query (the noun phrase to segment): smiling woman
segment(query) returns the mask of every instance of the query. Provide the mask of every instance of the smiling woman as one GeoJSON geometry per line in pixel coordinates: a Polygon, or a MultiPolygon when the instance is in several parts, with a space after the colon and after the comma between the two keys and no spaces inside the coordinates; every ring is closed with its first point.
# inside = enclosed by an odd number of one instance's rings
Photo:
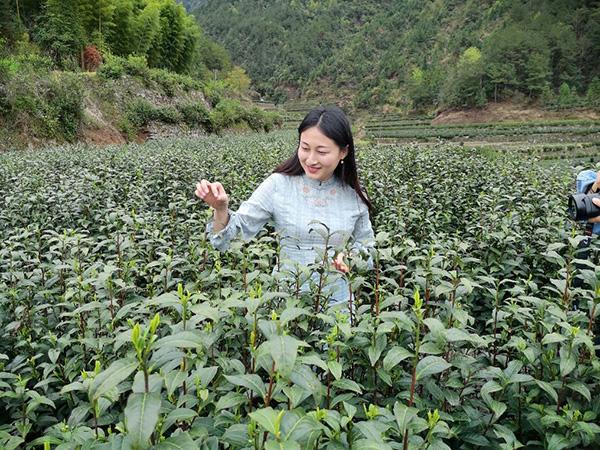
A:
{"type": "MultiPolygon", "coordinates": [[[[221,183],[203,180],[196,185],[196,195],[214,209],[213,221],[206,226],[212,246],[222,251],[228,249],[231,239],[240,234],[246,240],[254,237],[267,222],[271,221],[281,239],[280,261],[285,261],[282,270],[293,270],[294,265],[307,266],[318,259],[329,265],[330,257],[333,268],[342,273],[349,272],[343,251],[332,255],[331,249],[341,249],[349,245],[350,251],[368,253],[374,247],[374,235],[370,220],[371,204],[359,181],[356,167],[354,143],[349,122],[342,110],[335,106],[315,108],[308,113],[298,128],[298,147],[291,157],[279,165],[274,171],[234,213],[228,209],[229,198],[221,183]],[[325,233],[315,232],[324,229],[325,233]]],[[[330,304],[346,302],[349,298],[349,291],[344,278],[340,278],[325,291],[330,304]]],[[[302,287],[305,291],[309,287],[306,282],[302,287]]]]}
{"type": "Polygon", "coordinates": [[[344,158],[347,154],[347,147],[340,149],[336,143],[322,132],[316,127],[312,127],[302,132],[298,153],[298,158],[301,165],[308,177],[321,181],[325,181],[331,177],[339,164],[343,164],[344,158]]]}

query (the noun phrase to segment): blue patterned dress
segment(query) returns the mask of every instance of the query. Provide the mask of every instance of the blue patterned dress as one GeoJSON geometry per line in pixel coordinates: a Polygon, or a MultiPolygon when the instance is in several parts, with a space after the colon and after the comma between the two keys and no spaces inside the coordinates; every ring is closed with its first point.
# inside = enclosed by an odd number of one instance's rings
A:
{"type": "MultiPolygon", "coordinates": [[[[306,266],[322,259],[325,246],[325,224],[329,229],[329,247],[341,249],[348,241],[353,252],[370,252],[374,246],[374,234],[369,217],[368,208],[352,187],[333,176],[326,181],[317,181],[304,175],[290,176],[278,173],[274,173],[264,180],[253,193],[250,198],[241,204],[237,212],[229,212],[230,217],[227,227],[214,234],[212,221],[207,224],[207,232],[211,245],[222,252],[227,249],[232,239],[239,235],[245,240],[251,239],[264,227],[267,222],[271,222],[281,239],[281,248],[280,259],[283,263],[282,271],[292,270],[295,264],[306,266]]],[[[349,292],[346,280],[338,277],[325,291],[329,296],[330,305],[348,301],[349,292]]],[[[302,290],[309,289],[308,283],[303,283],[302,290]]],[[[313,273],[313,280],[318,279],[318,273],[313,273]]]]}

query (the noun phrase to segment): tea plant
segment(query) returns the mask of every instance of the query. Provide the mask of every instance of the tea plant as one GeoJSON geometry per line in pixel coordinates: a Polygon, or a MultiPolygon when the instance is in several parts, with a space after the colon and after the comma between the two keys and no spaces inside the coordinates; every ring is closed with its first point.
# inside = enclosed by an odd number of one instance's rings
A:
{"type": "Polygon", "coordinates": [[[600,443],[600,365],[596,353],[600,292],[600,268],[579,254],[580,231],[566,220],[565,203],[574,175],[517,153],[492,154],[448,146],[377,146],[359,149],[359,173],[377,210],[373,220],[378,239],[371,270],[363,254],[349,258],[350,274],[340,274],[331,269],[326,251],[310,268],[297,267],[289,277],[271,273],[278,261],[278,237],[268,228],[249,243],[237,242],[223,255],[211,249],[203,229],[210,213],[192,194],[198,178],[218,179],[228,188],[235,208],[296,145],[293,134],[278,133],[268,136],[229,137],[94,149],[73,147],[0,155],[0,446],[6,448],[107,449],[111,448],[354,449],[514,449],[597,448],[600,443]],[[347,311],[327,307],[322,286],[348,276],[353,305],[347,311]],[[308,293],[298,288],[314,270],[322,274],[321,283],[311,283],[308,293]]]}

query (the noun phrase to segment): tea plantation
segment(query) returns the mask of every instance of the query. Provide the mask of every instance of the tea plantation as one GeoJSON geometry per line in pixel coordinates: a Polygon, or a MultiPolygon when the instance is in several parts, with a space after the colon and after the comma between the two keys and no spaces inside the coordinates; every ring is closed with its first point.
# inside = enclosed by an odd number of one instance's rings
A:
{"type": "Polygon", "coordinates": [[[409,118],[395,114],[385,114],[371,117],[365,124],[365,136],[378,143],[394,143],[405,142],[434,143],[442,141],[451,141],[463,144],[482,146],[499,150],[510,150],[537,156],[543,160],[568,160],[579,159],[583,161],[600,161],[600,124],[599,120],[583,119],[572,119],[507,122],[488,122],[480,123],[432,125],[432,117],[425,116],[409,118]]]}
{"type": "Polygon", "coordinates": [[[406,143],[358,148],[360,176],[375,206],[373,221],[378,238],[373,271],[359,256],[351,260],[349,277],[355,297],[353,314],[325,308],[317,286],[302,295],[297,287],[315,269],[326,283],[342,275],[323,263],[301,269],[291,278],[271,275],[277,260],[278,237],[267,229],[248,244],[238,243],[221,255],[208,245],[203,228],[211,212],[192,195],[197,179],[220,180],[230,193],[234,209],[296,145],[293,132],[90,149],[74,147],[0,155],[0,448],[89,449],[517,449],[600,448],[600,363],[593,343],[599,334],[600,267],[577,257],[581,231],[566,216],[566,199],[574,184],[574,167],[542,164],[525,152],[478,151],[450,143],[420,147],[406,143]]]}

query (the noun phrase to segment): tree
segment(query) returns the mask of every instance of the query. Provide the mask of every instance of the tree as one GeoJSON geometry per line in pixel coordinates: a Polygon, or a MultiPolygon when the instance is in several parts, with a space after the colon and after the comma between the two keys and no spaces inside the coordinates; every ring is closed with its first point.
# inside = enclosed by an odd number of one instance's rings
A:
{"type": "Polygon", "coordinates": [[[41,13],[43,9],[43,5],[45,4],[45,0],[15,0],[15,7],[18,3],[19,14],[18,12],[18,19],[27,29],[31,30],[35,24],[41,13]]]}
{"type": "Polygon", "coordinates": [[[542,93],[542,92],[547,85],[550,72],[548,65],[548,56],[541,53],[533,53],[526,62],[525,67],[526,79],[525,77],[526,86],[529,91],[530,98],[533,96],[537,96],[542,93]]]}
{"type": "Polygon", "coordinates": [[[187,67],[189,60],[192,56],[193,49],[189,44],[189,35],[192,31],[189,23],[186,19],[186,15],[185,10],[182,5],[174,3],[174,0],[159,0],[160,18],[160,31],[155,37],[152,47],[148,50],[148,62],[150,66],[164,68],[171,71],[180,72],[184,71],[187,67]]]}
{"type": "Polygon", "coordinates": [[[413,105],[413,109],[419,111],[430,105],[436,104],[435,103],[439,93],[439,87],[441,78],[439,70],[434,67],[426,69],[415,67],[411,72],[407,84],[407,89],[408,95],[412,101],[413,105]]]}
{"type": "Polygon", "coordinates": [[[586,101],[588,106],[595,107],[600,107],[600,77],[595,77],[589,85],[586,97],[586,101]]]}
{"type": "Polygon", "coordinates": [[[248,89],[250,85],[250,79],[247,75],[244,69],[236,66],[229,72],[225,81],[226,85],[235,92],[241,94],[245,93],[248,89]]]}
{"type": "Polygon", "coordinates": [[[483,78],[485,73],[481,53],[479,49],[475,47],[470,47],[464,51],[444,87],[442,94],[442,103],[448,106],[459,107],[480,107],[484,106],[487,100],[483,86],[483,78]]]}
{"type": "Polygon", "coordinates": [[[131,36],[136,37],[131,41],[126,41],[127,35],[117,36],[115,40],[120,40],[121,46],[124,50],[123,56],[130,53],[141,55],[147,55],[156,40],[157,40],[161,30],[160,23],[160,4],[155,1],[151,1],[144,5],[138,5],[134,10],[131,26],[131,36]]]}
{"type": "Polygon", "coordinates": [[[84,31],[78,17],[79,8],[80,4],[78,0],[47,0],[42,18],[37,35],[37,41],[42,47],[46,49],[52,59],[61,67],[76,67],[77,63],[80,58],[84,43],[84,31]]]}
{"type": "Polygon", "coordinates": [[[575,99],[571,89],[569,85],[565,82],[566,83],[562,83],[559,89],[558,102],[558,106],[565,108],[571,107],[575,103],[575,99]]]}
{"type": "Polygon", "coordinates": [[[18,39],[19,31],[21,27],[20,16],[15,8],[17,5],[14,0],[0,0],[0,35],[6,39],[9,44],[18,39]]]}
{"type": "Polygon", "coordinates": [[[79,15],[79,20],[84,32],[86,43],[93,43],[97,45],[102,49],[104,46],[106,35],[110,35],[115,26],[114,19],[114,15],[116,7],[115,0],[80,0],[79,15]]]}
{"type": "Polygon", "coordinates": [[[488,82],[493,88],[493,92],[494,102],[496,102],[502,97],[505,90],[515,85],[516,77],[514,67],[511,63],[504,61],[493,61],[486,64],[485,70],[488,82]]]}
{"type": "Polygon", "coordinates": [[[198,49],[201,62],[205,65],[208,70],[213,71],[227,71],[231,69],[232,65],[228,52],[220,45],[216,42],[201,34],[199,41],[199,49],[198,49]]]}
{"type": "Polygon", "coordinates": [[[565,82],[572,86],[576,86],[580,84],[581,80],[581,74],[577,64],[576,56],[578,52],[577,49],[578,45],[572,28],[560,22],[553,24],[547,32],[550,52],[550,67],[552,79],[552,83],[555,87],[560,85],[565,82]]]}
{"type": "Polygon", "coordinates": [[[549,62],[549,50],[545,39],[538,34],[532,34],[527,32],[522,25],[513,23],[490,34],[484,42],[484,54],[486,70],[486,84],[490,92],[494,91],[494,98],[503,97],[506,91],[520,91],[531,97],[539,95],[550,79],[549,62]]]}
{"type": "Polygon", "coordinates": [[[108,30],[105,30],[106,36],[105,41],[113,54],[121,56],[126,56],[134,52],[134,49],[140,37],[133,33],[136,17],[134,13],[134,4],[132,0],[114,0],[114,12],[112,21],[114,26],[108,30]]]}

